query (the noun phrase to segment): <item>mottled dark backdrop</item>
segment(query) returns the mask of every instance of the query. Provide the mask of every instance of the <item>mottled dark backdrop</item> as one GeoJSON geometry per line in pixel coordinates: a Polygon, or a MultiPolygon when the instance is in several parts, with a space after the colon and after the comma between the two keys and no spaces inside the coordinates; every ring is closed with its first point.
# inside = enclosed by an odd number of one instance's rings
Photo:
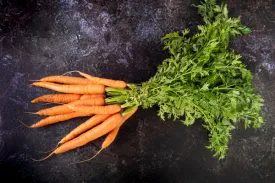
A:
{"type": "Polygon", "coordinates": [[[0,162],[0,176],[2,180],[7,176],[11,182],[101,182],[207,182],[274,182],[275,178],[275,78],[275,3],[270,0],[227,0],[231,16],[242,16],[243,23],[253,29],[253,33],[232,42],[231,47],[243,55],[243,59],[255,76],[254,85],[265,100],[263,111],[265,115],[265,124],[262,128],[245,130],[241,125],[234,131],[227,158],[219,162],[204,146],[208,143],[206,132],[198,122],[190,127],[186,127],[178,121],[161,121],[156,114],[156,108],[141,110],[123,126],[115,143],[91,162],[75,165],[68,164],[90,157],[97,151],[102,139],[76,150],[50,158],[46,161],[38,163],[31,160],[31,157],[39,158],[45,155],[38,152],[51,149],[58,140],[86,118],[74,120],[39,129],[26,129],[15,119],[20,118],[30,125],[40,118],[30,115],[22,115],[21,111],[35,111],[46,106],[29,104],[31,99],[49,92],[45,89],[26,87],[30,79],[37,79],[49,75],[61,74],[70,70],[80,70],[98,76],[124,80],[135,83],[145,81],[156,72],[156,67],[167,55],[162,49],[163,45],[160,38],[169,32],[189,28],[194,31],[197,25],[203,22],[192,4],[198,4],[199,0],[95,0],[91,1],[61,0],[0,0],[0,162]]]}

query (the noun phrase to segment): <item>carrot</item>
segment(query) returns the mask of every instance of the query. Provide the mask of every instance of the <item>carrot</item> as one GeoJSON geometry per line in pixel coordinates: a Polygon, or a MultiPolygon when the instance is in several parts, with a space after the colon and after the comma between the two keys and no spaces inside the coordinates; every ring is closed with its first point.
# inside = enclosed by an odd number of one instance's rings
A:
{"type": "Polygon", "coordinates": [[[105,104],[105,101],[103,97],[94,97],[96,98],[91,98],[80,100],[67,104],[68,106],[70,105],[79,106],[83,106],[81,105],[85,106],[87,105],[90,106],[101,106],[105,104]]]}
{"type": "Polygon", "coordinates": [[[62,144],[74,138],[78,135],[90,129],[96,125],[110,117],[110,115],[108,114],[106,115],[96,115],[92,117],[88,120],[77,127],[73,130],[67,135],[62,139],[59,142],[59,144],[62,144]]]}
{"type": "Polygon", "coordinates": [[[64,114],[75,112],[69,108],[69,107],[65,104],[60,106],[56,106],[49,108],[43,109],[37,112],[33,113],[34,114],[40,115],[43,116],[52,116],[64,114]]]}
{"type": "Polygon", "coordinates": [[[137,111],[138,107],[135,108],[126,115],[124,116],[123,121],[121,125],[121,126],[118,126],[109,133],[102,144],[101,149],[92,157],[86,160],[84,160],[76,163],[81,163],[89,161],[96,157],[103,149],[105,149],[112,144],[116,137],[118,133],[120,128],[124,122],[126,122],[126,120],[127,120],[137,111]]]}
{"type": "Polygon", "coordinates": [[[123,117],[124,121],[124,122],[129,119],[132,115],[134,115],[138,109],[138,107],[136,107],[128,113],[123,117]]]}
{"type": "Polygon", "coordinates": [[[79,85],[94,84],[94,82],[85,78],[78,77],[66,76],[50,76],[40,79],[40,81],[45,82],[52,82],[66,84],[74,84],[79,85]]]}
{"type": "Polygon", "coordinates": [[[123,118],[121,114],[119,113],[115,113],[117,114],[114,114],[106,120],[104,122],[88,131],[73,139],[65,143],[58,147],[51,153],[46,157],[42,159],[37,160],[33,159],[35,161],[42,161],[50,157],[55,154],[60,154],[76,148],[84,145],[90,142],[91,141],[96,139],[106,134],[117,127],[118,126],[120,126],[123,122],[123,118]]]}
{"type": "Polygon", "coordinates": [[[115,139],[118,133],[120,126],[128,119],[137,111],[138,107],[136,107],[126,115],[123,118],[120,113],[115,114],[110,117],[101,124],[86,132],[82,134],[76,138],[69,141],[59,147],[58,147],[51,153],[46,157],[42,159],[38,160],[33,159],[33,160],[38,161],[42,161],[50,157],[55,154],[60,154],[84,145],[91,141],[104,135],[108,133],[108,131],[111,131],[108,135],[104,141],[100,150],[91,158],[83,161],[78,162],[76,163],[80,163],[88,161],[92,159],[98,155],[101,151],[109,146],[115,139]]]}
{"type": "Polygon", "coordinates": [[[57,148],[50,154],[46,157],[42,159],[34,161],[42,161],[46,159],[55,154],[60,154],[76,148],[84,145],[90,142],[91,141],[96,139],[106,134],[118,126],[119,126],[122,124],[123,120],[123,118],[121,114],[119,113],[115,113],[117,114],[114,114],[106,120],[104,122],[88,131],[73,139],[63,144],[57,148]]]}
{"type": "Polygon", "coordinates": [[[95,84],[81,85],[63,85],[47,82],[35,82],[30,85],[32,86],[36,86],[45,88],[60,92],[65,93],[82,94],[102,94],[105,92],[104,87],[105,89],[104,85],[95,84]]]}
{"type": "Polygon", "coordinates": [[[73,72],[77,72],[84,77],[95,83],[100,84],[111,87],[118,88],[125,88],[127,85],[127,83],[123,81],[119,80],[114,80],[103,78],[95,77],[85,73],[79,71],[75,71],[73,72]]]}
{"type": "Polygon", "coordinates": [[[65,114],[53,116],[50,116],[41,120],[38,122],[30,126],[30,128],[37,128],[49,125],[63,121],[78,117],[82,117],[90,115],[86,113],[77,112],[73,112],[71,113],[65,114]]]}
{"type": "Polygon", "coordinates": [[[35,103],[44,102],[53,103],[68,103],[78,100],[82,97],[83,97],[83,95],[77,94],[50,94],[48,95],[41,96],[37,98],[36,98],[30,102],[35,103]]]}
{"type": "Polygon", "coordinates": [[[86,99],[95,98],[99,97],[106,98],[105,94],[84,94],[86,95],[82,95],[80,98],[80,100],[86,99]]]}
{"type": "Polygon", "coordinates": [[[84,105],[99,106],[104,105],[105,102],[103,98],[93,98],[91,99],[79,100],[72,102],[68,104],[60,105],[62,106],[57,106],[45,109],[39,111],[34,113],[35,114],[39,115],[50,116],[64,114],[74,112],[71,108],[68,107],[68,105],[76,105],[74,106],[84,105]]]}
{"type": "Polygon", "coordinates": [[[69,103],[68,107],[75,111],[84,112],[82,113],[99,114],[113,114],[118,112],[121,111],[121,106],[118,104],[109,105],[103,106],[80,106],[70,105],[69,103]]]}
{"type": "Polygon", "coordinates": [[[84,145],[91,141],[96,139],[106,134],[118,126],[119,126],[122,124],[123,120],[123,118],[121,114],[120,113],[116,113],[99,125],[86,132],[82,134],[76,138],[63,144],[54,151],[55,154],[59,154],[84,145]]]}

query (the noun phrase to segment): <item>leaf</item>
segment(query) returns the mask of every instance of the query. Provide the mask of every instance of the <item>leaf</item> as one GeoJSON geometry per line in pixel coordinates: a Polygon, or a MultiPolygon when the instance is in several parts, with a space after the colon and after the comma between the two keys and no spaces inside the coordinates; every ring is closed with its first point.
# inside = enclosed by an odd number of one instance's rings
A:
{"type": "Polygon", "coordinates": [[[209,145],[205,147],[209,149],[220,159],[225,158],[228,148],[228,144],[231,137],[231,133],[237,123],[243,121],[245,128],[253,127],[258,129],[263,123],[263,117],[261,113],[261,108],[263,105],[263,100],[261,96],[255,93],[252,84],[252,74],[241,61],[241,56],[228,48],[229,42],[237,36],[249,33],[250,29],[241,24],[240,18],[232,18],[228,17],[228,10],[226,5],[216,5],[216,0],[205,0],[200,5],[196,6],[199,12],[202,16],[205,24],[198,26],[198,32],[193,34],[191,37],[185,37],[191,32],[187,29],[180,32],[169,33],[162,38],[164,44],[164,48],[169,51],[170,57],[166,59],[158,66],[156,74],[147,81],[139,85],[129,85],[129,89],[118,90],[107,92],[111,99],[107,98],[106,101],[110,101],[120,103],[124,106],[134,106],[138,105],[146,108],[154,106],[159,106],[158,115],[164,120],[168,118],[178,119],[184,116],[185,120],[181,120],[186,126],[193,125],[197,118],[203,120],[202,126],[209,132],[209,145]],[[127,96],[126,99],[117,95],[127,96]]]}

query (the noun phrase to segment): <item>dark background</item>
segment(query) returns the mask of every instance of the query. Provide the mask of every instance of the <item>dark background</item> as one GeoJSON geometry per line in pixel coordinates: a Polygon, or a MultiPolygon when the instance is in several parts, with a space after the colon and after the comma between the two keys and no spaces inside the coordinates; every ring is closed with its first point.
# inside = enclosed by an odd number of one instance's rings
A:
{"type": "Polygon", "coordinates": [[[86,118],[72,120],[40,129],[28,129],[17,122],[18,117],[28,124],[34,123],[40,118],[33,115],[24,115],[21,111],[35,111],[46,107],[38,104],[33,106],[30,102],[33,98],[51,92],[47,90],[26,86],[30,80],[50,75],[59,75],[71,70],[80,70],[94,75],[137,83],[148,80],[156,72],[156,67],[168,55],[162,49],[161,37],[170,32],[190,28],[194,31],[197,25],[202,23],[201,18],[192,4],[198,4],[199,0],[103,0],[99,1],[53,0],[0,0],[0,162],[0,176],[3,181],[7,177],[10,182],[103,182],[200,182],[275,182],[275,92],[275,50],[275,3],[270,0],[227,0],[231,17],[242,15],[242,22],[254,30],[251,34],[237,39],[229,46],[243,55],[243,60],[255,76],[253,82],[256,89],[265,99],[263,110],[266,122],[262,128],[245,130],[241,125],[234,131],[229,146],[228,154],[226,160],[218,161],[205,147],[208,142],[206,131],[202,128],[199,122],[187,128],[178,121],[162,121],[156,114],[156,108],[138,111],[122,128],[115,142],[95,159],[87,163],[72,165],[70,163],[85,159],[93,155],[101,144],[102,139],[96,141],[76,150],[52,157],[44,162],[34,162],[30,158],[39,158],[46,155],[39,152],[51,149],[62,137],[86,118]]]}

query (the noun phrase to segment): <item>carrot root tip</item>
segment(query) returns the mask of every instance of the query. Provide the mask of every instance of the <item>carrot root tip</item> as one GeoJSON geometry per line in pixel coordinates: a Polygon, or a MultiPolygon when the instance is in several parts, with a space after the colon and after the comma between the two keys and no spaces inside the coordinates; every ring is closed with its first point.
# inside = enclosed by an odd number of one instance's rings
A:
{"type": "Polygon", "coordinates": [[[80,71],[75,70],[73,71],[69,71],[61,75],[63,75],[63,76],[70,73],[78,72],[79,74],[80,71]]]}
{"type": "Polygon", "coordinates": [[[102,147],[94,156],[88,159],[80,161],[75,163],[72,163],[69,165],[73,164],[77,164],[86,162],[91,160],[95,158],[103,149],[102,147]]]}
{"type": "Polygon", "coordinates": [[[37,162],[46,160],[47,159],[56,153],[53,152],[51,153],[47,156],[46,157],[41,159],[37,159],[31,158],[32,160],[37,162]]]}
{"type": "Polygon", "coordinates": [[[26,114],[31,114],[36,115],[38,113],[34,112],[22,112],[26,114]]]}
{"type": "Polygon", "coordinates": [[[21,124],[28,128],[33,128],[31,126],[27,125],[22,121],[19,119],[17,119],[21,124]]]}
{"type": "Polygon", "coordinates": [[[48,151],[37,151],[40,153],[48,153],[52,152],[58,148],[60,144],[59,142],[54,148],[48,151]]]}

